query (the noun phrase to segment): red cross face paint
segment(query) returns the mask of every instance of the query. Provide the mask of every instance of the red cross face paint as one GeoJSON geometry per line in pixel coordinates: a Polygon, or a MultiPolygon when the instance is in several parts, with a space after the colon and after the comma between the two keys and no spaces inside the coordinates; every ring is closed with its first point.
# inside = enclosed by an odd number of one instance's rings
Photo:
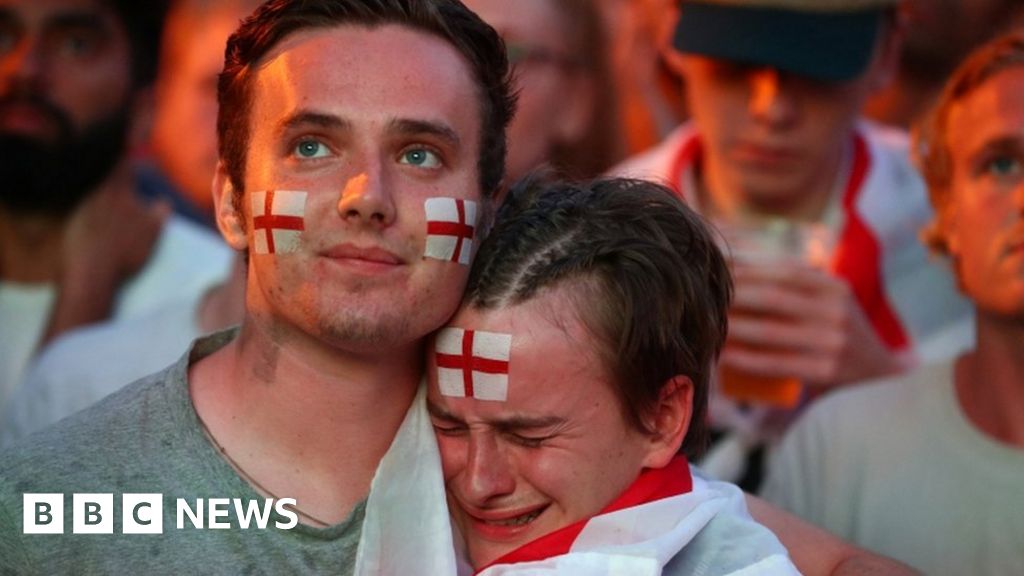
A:
{"type": "Polygon", "coordinates": [[[298,250],[302,232],[305,228],[304,217],[307,193],[303,191],[269,190],[252,192],[252,209],[253,249],[256,254],[283,254],[298,250]]]}
{"type": "Polygon", "coordinates": [[[427,235],[424,256],[429,258],[469,265],[477,221],[477,203],[468,200],[449,198],[430,198],[425,201],[425,208],[427,224],[427,235]]]}
{"type": "Polygon", "coordinates": [[[438,388],[442,395],[454,397],[471,397],[481,400],[506,401],[508,393],[508,381],[511,335],[446,327],[437,334],[435,342],[435,353],[438,388]]]}

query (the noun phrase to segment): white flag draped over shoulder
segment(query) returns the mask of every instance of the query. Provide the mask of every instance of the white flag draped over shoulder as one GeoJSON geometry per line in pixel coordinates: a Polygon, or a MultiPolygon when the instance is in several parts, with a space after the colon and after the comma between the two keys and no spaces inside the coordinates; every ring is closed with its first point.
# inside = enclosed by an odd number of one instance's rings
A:
{"type": "MultiPolygon", "coordinates": [[[[645,495],[640,494],[641,502],[597,515],[579,524],[541,538],[505,556],[480,572],[480,576],[547,575],[600,576],[658,576],[678,556],[685,555],[684,574],[703,576],[790,575],[799,574],[781,544],[764,528],[756,524],[747,514],[742,492],[734,486],[692,477],[684,459],[678,458],[667,467],[659,470],[645,470],[644,474],[668,477],[671,482],[683,477],[693,488],[681,493],[677,490],[683,483],[674,483],[674,494],[664,497],[664,488],[645,495]],[[729,532],[742,534],[742,543],[700,536],[712,523],[724,521],[730,525],[729,532]],[[741,526],[741,530],[732,530],[731,526],[741,526]]],[[[637,500],[637,483],[615,502],[637,500]]]]}
{"type": "Polygon", "coordinates": [[[444,576],[457,574],[454,545],[447,507],[439,453],[426,408],[426,383],[422,384],[392,444],[377,468],[367,501],[364,521],[353,573],[357,576],[375,576],[424,574],[444,576]]]}

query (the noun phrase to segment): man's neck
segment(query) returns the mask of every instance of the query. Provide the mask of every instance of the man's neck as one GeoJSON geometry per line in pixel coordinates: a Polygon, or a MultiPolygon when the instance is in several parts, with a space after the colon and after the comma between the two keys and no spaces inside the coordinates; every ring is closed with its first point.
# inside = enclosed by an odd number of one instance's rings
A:
{"type": "Polygon", "coordinates": [[[59,279],[63,234],[66,219],[50,216],[44,216],[13,214],[0,205],[0,280],[29,284],[54,283],[59,279]]]}
{"type": "Polygon", "coordinates": [[[997,440],[1024,449],[1024,419],[1019,418],[1024,411],[1024,332],[1024,319],[1018,318],[1009,319],[979,310],[977,320],[977,346],[975,350],[961,357],[956,366],[955,376],[958,401],[970,421],[985,434],[997,440]]]}
{"type": "Polygon", "coordinates": [[[293,338],[283,345],[271,337],[271,332],[248,316],[236,340],[191,368],[189,377],[191,397],[199,416],[240,473],[251,484],[257,483],[275,496],[297,498],[299,511],[332,524],[345,519],[353,506],[366,497],[374,472],[400,426],[415,395],[421,375],[421,351],[417,345],[401,350],[388,350],[387,357],[350,353],[310,339],[293,338]]]}

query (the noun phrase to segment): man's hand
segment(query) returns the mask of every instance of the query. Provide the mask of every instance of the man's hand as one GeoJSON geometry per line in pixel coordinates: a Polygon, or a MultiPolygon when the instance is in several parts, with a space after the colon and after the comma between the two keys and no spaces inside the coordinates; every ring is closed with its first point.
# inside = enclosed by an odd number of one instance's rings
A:
{"type": "Polygon", "coordinates": [[[735,299],[729,314],[729,334],[721,360],[721,364],[755,376],[772,377],[795,377],[812,386],[835,386],[897,372],[904,368],[899,356],[888,350],[875,332],[844,281],[818,269],[803,264],[785,263],[758,265],[736,263],[733,267],[735,286],[735,299]]]}
{"type": "Polygon", "coordinates": [[[70,218],[64,233],[63,258],[59,293],[43,343],[47,342],[68,329],[109,318],[117,291],[125,280],[137,273],[149,259],[170,210],[166,204],[146,205],[139,199],[130,185],[115,186],[111,185],[100,189],[86,199],[70,218]]]}

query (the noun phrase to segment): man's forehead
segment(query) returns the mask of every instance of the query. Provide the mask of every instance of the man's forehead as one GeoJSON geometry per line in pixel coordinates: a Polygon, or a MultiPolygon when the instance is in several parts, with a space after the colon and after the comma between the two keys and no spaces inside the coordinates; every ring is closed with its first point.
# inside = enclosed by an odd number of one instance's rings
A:
{"type": "Polygon", "coordinates": [[[470,424],[481,424],[500,429],[522,429],[551,427],[563,424],[567,421],[567,417],[532,406],[527,406],[521,409],[515,406],[502,403],[481,402],[470,398],[459,399],[430,394],[427,403],[428,412],[434,417],[442,420],[462,422],[470,424]]]}
{"type": "MultiPolygon", "coordinates": [[[[366,116],[365,112],[388,108],[388,117],[411,118],[439,115],[460,115],[469,107],[475,110],[479,105],[474,77],[468,64],[454,47],[441,38],[404,26],[388,25],[371,28],[352,24],[303,30],[288,35],[260,59],[255,70],[257,85],[289,94],[293,108],[341,105],[355,103],[369,106],[359,116],[366,116]]],[[[478,123],[479,115],[472,113],[471,118],[478,123]]]]}
{"type": "Polygon", "coordinates": [[[956,148],[970,153],[982,146],[992,146],[994,142],[1007,149],[1012,144],[1020,148],[1024,126],[1024,67],[1017,67],[1000,72],[993,76],[962,98],[951,105],[948,115],[948,141],[957,144],[956,148]]]}
{"type": "Polygon", "coordinates": [[[68,18],[95,18],[99,20],[109,19],[114,22],[120,23],[111,7],[105,2],[98,0],[0,0],[0,15],[6,18],[14,17],[27,24],[44,25],[68,18]]]}

